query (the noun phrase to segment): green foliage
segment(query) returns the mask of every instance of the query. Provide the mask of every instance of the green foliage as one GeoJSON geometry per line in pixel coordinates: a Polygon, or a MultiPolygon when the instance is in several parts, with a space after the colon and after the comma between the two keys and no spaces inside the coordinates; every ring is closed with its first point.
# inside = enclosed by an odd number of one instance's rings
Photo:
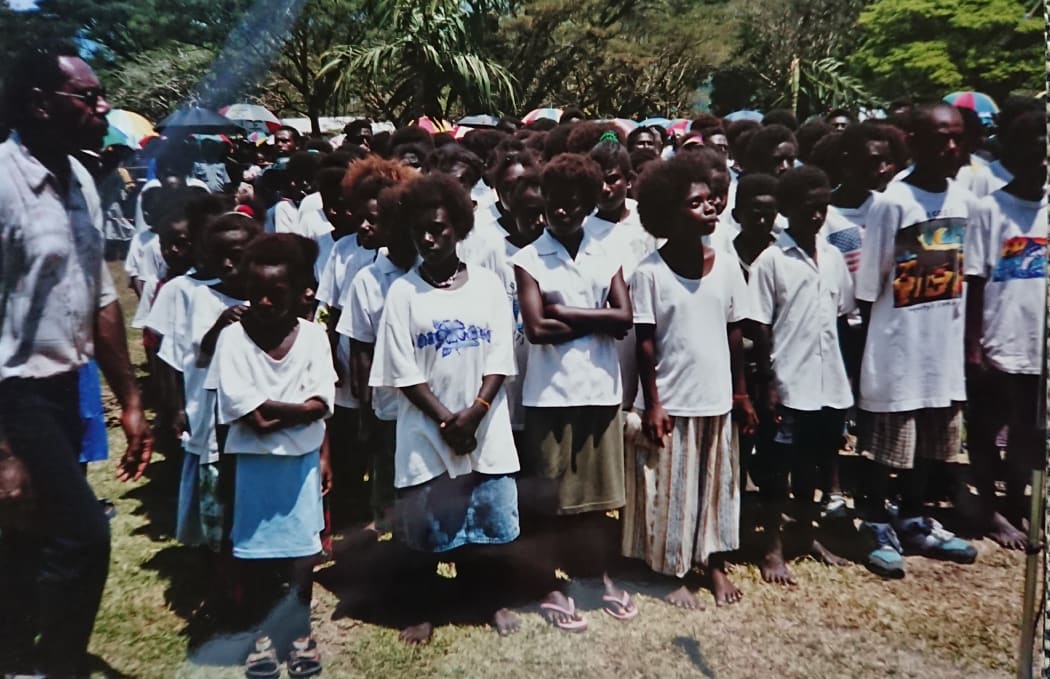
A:
{"type": "Polygon", "coordinates": [[[326,54],[328,60],[320,74],[339,73],[338,86],[344,86],[349,75],[358,74],[371,89],[371,100],[386,117],[403,122],[421,115],[444,119],[455,112],[479,110],[498,111],[505,105],[512,111],[515,103],[515,84],[509,70],[482,51],[482,43],[493,7],[478,2],[472,6],[456,0],[377,0],[372,18],[376,33],[373,40],[362,46],[352,43],[333,47],[326,54]]]}
{"type": "Polygon", "coordinates": [[[135,111],[156,122],[166,116],[195,91],[203,75],[207,72],[215,54],[215,49],[177,43],[169,43],[161,47],[146,51],[120,64],[119,68],[99,69],[100,78],[107,87],[114,106],[135,111]]]}
{"type": "Polygon", "coordinates": [[[870,105],[875,101],[862,81],[849,71],[845,59],[855,48],[854,25],[859,14],[869,0],[759,0],[735,4],[732,11],[736,19],[736,38],[740,48],[737,60],[728,77],[716,78],[714,101],[723,112],[748,106],[764,109],[779,107],[793,108],[801,117],[839,106],[854,108],[870,105]],[[797,96],[792,86],[797,83],[797,96]]]}
{"type": "Polygon", "coordinates": [[[1015,90],[1041,90],[1045,67],[1044,21],[1042,15],[1026,16],[1029,3],[1016,0],[877,0],[860,15],[858,22],[864,40],[851,61],[860,76],[870,82],[874,90],[887,98],[906,96],[918,98],[939,98],[950,91],[974,89],[986,92],[996,98],[1002,98],[1015,90]]]}

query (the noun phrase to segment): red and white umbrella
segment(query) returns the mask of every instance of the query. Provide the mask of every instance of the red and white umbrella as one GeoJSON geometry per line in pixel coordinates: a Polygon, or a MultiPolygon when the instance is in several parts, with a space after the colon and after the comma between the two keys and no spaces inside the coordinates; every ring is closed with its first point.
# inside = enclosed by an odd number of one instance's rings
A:
{"type": "Polygon", "coordinates": [[[545,107],[535,109],[526,114],[522,119],[523,123],[527,125],[539,119],[543,118],[552,120],[556,122],[560,120],[562,113],[562,108],[557,108],[545,107]]]}
{"type": "Polygon", "coordinates": [[[260,105],[248,103],[238,103],[219,109],[219,113],[240,125],[247,133],[258,132],[274,133],[282,125],[281,120],[266,108],[260,105]]]}
{"type": "Polygon", "coordinates": [[[452,124],[447,121],[438,119],[436,120],[427,116],[423,116],[415,120],[410,124],[417,126],[431,134],[435,134],[445,132],[450,132],[453,128],[452,124]]]}

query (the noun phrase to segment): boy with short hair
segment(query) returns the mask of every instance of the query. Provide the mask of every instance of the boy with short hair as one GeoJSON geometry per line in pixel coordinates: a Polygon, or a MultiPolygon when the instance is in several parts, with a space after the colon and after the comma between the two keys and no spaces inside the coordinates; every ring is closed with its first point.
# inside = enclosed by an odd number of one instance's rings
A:
{"type": "Polygon", "coordinates": [[[975,208],[966,235],[964,260],[968,286],[966,306],[966,373],[968,398],[968,438],[974,480],[980,499],[980,530],[1004,548],[1024,550],[1028,542],[1020,528],[1025,512],[1025,487],[1032,469],[1041,467],[1045,428],[1037,418],[1037,404],[1043,396],[1040,380],[1043,364],[1043,330],[1045,322],[1047,219],[1046,119],[1044,111],[1034,110],[1017,117],[1004,134],[1017,145],[1013,150],[1013,179],[1003,188],[982,199],[975,208]],[[1008,424],[1006,506],[1002,511],[997,510],[994,483],[1000,460],[995,434],[1008,424]]]}
{"type": "Polygon", "coordinates": [[[868,478],[867,519],[861,529],[872,538],[872,549],[867,558],[867,566],[883,577],[904,577],[903,551],[972,564],[977,550],[947,531],[924,511],[925,489],[930,462],[954,459],[961,449],[962,403],[966,397],[963,367],[963,240],[974,197],[950,178],[958,171],[963,124],[957,109],[942,103],[918,109],[909,136],[915,167],[902,181],[892,182],[869,210],[857,280],[857,294],[868,328],[860,375],[860,408],[867,413],[862,417],[859,446],[864,456],[874,462],[868,478]],[[894,471],[906,476],[905,495],[896,516],[887,506],[889,474],[894,471]]]}
{"type": "Polygon", "coordinates": [[[780,584],[796,584],[786,565],[780,527],[782,506],[787,499],[789,472],[798,520],[807,552],[830,565],[845,565],[845,561],[828,551],[814,536],[813,523],[818,517],[814,497],[819,472],[827,473],[841,441],[846,409],[854,404],[838,339],[840,326],[854,306],[852,282],[841,253],[817,234],[825,222],[831,191],[826,175],[815,167],[805,166],[785,171],[777,186],[777,207],[788,218],[788,228],[753,263],[749,280],[752,320],[758,325],[756,347],[760,380],[759,391],[769,416],[778,427],[775,441],[787,447],[767,463],[769,476],[761,487],[766,513],[764,520],[770,539],[760,568],[764,581],[780,584]]]}

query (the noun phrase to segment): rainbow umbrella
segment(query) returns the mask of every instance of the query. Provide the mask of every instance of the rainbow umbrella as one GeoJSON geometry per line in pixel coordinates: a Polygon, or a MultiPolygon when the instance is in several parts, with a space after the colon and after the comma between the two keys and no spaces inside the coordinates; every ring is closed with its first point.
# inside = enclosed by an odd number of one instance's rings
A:
{"type": "Polygon", "coordinates": [[[562,113],[562,109],[558,108],[544,107],[546,108],[538,108],[531,111],[522,118],[522,122],[527,125],[539,119],[543,118],[552,120],[556,122],[560,120],[562,113]]]}
{"type": "Polygon", "coordinates": [[[125,146],[135,150],[139,149],[139,145],[130,141],[126,135],[114,127],[110,126],[107,131],[102,143],[102,148],[107,148],[113,146],[125,146]]]}
{"type": "Polygon", "coordinates": [[[113,141],[104,141],[105,145],[123,144],[134,149],[141,148],[144,140],[157,136],[153,124],[140,114],[122,109],[113,109],[106,115],[109,128],[106,140],[113,139],[113,141]]]}
{"type": "Polygon", "coordinates": [[[976,112],[984,124],[989,125],[994,121],[994,117],[1000,110],[995,101],[986,94],[974,91],[962,91],[950,93],[942,100],[958,108],[967,108],[976,112]]]}
{"type": "Polygon", "coordinates": [[[762,113],[756,110],[737,110],[723,117],[723,121],[732,122],[739,120],[748,120],[757,122],[761,122],[764,117],[762,113]]]}
{"type": "Polygon", "coordinates": [[[680,135],[689,131],[692,121],[688,119],[682,119],[680,118],[675,120],[665,129],[669,135],[680,135]]]}
{"type": "Polygon", "coordinates": [[[672,123],[670,119],[662,117],[652,117],[641,121],[638,125],[642,127],[654,127],[654,126],[662,128],[666,130],[672,123]]]}
{"type": "Polygon", "coordinates": [[[638,125],[638,123],[632,120],[620,118],[616,118],[611,121],[623,133],[624,137],[628,136],[638,125]]]}
{"type": "Polygon", "coordinates": [[[410,124],[421,128],[433,135],[434,134],[451,131],[452,125],[447,121],[433,119],[427,116],[424,116],[415,120],[410,124]]]}
{"type": "Polygon", "coordinates": [[[279,118],[263,106],[249,103],[238,103],[219,109],[219,113],[242,126],[248,132],[275,132],[282,124],[279,118]]]}
{"type": "Polygon", "coordinates": [[[258,146],[266,142],[269,135],[264,132],[252,132],[247,136],[247,140],[252,143],[258,146]]]}

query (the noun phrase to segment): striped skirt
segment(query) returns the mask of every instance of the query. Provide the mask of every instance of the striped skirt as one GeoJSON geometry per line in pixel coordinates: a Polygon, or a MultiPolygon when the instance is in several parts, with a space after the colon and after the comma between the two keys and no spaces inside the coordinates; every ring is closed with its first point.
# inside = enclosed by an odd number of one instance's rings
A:
{"type": "Polygon", "coordinates": [[[673,431],[663,447],[657,448],[642,434],[640,414],[627,413],[625,428],[625,460],[626,506],[623,512],[622,553],[629,558],[643,559],[653,571],[682,578],[695,565],[704,565],[712,553],[732,551],[738,548],[740,515],[739,450],[735,428],[731,424],[730,415],[705,417],[675,417],[673,431]]]}

